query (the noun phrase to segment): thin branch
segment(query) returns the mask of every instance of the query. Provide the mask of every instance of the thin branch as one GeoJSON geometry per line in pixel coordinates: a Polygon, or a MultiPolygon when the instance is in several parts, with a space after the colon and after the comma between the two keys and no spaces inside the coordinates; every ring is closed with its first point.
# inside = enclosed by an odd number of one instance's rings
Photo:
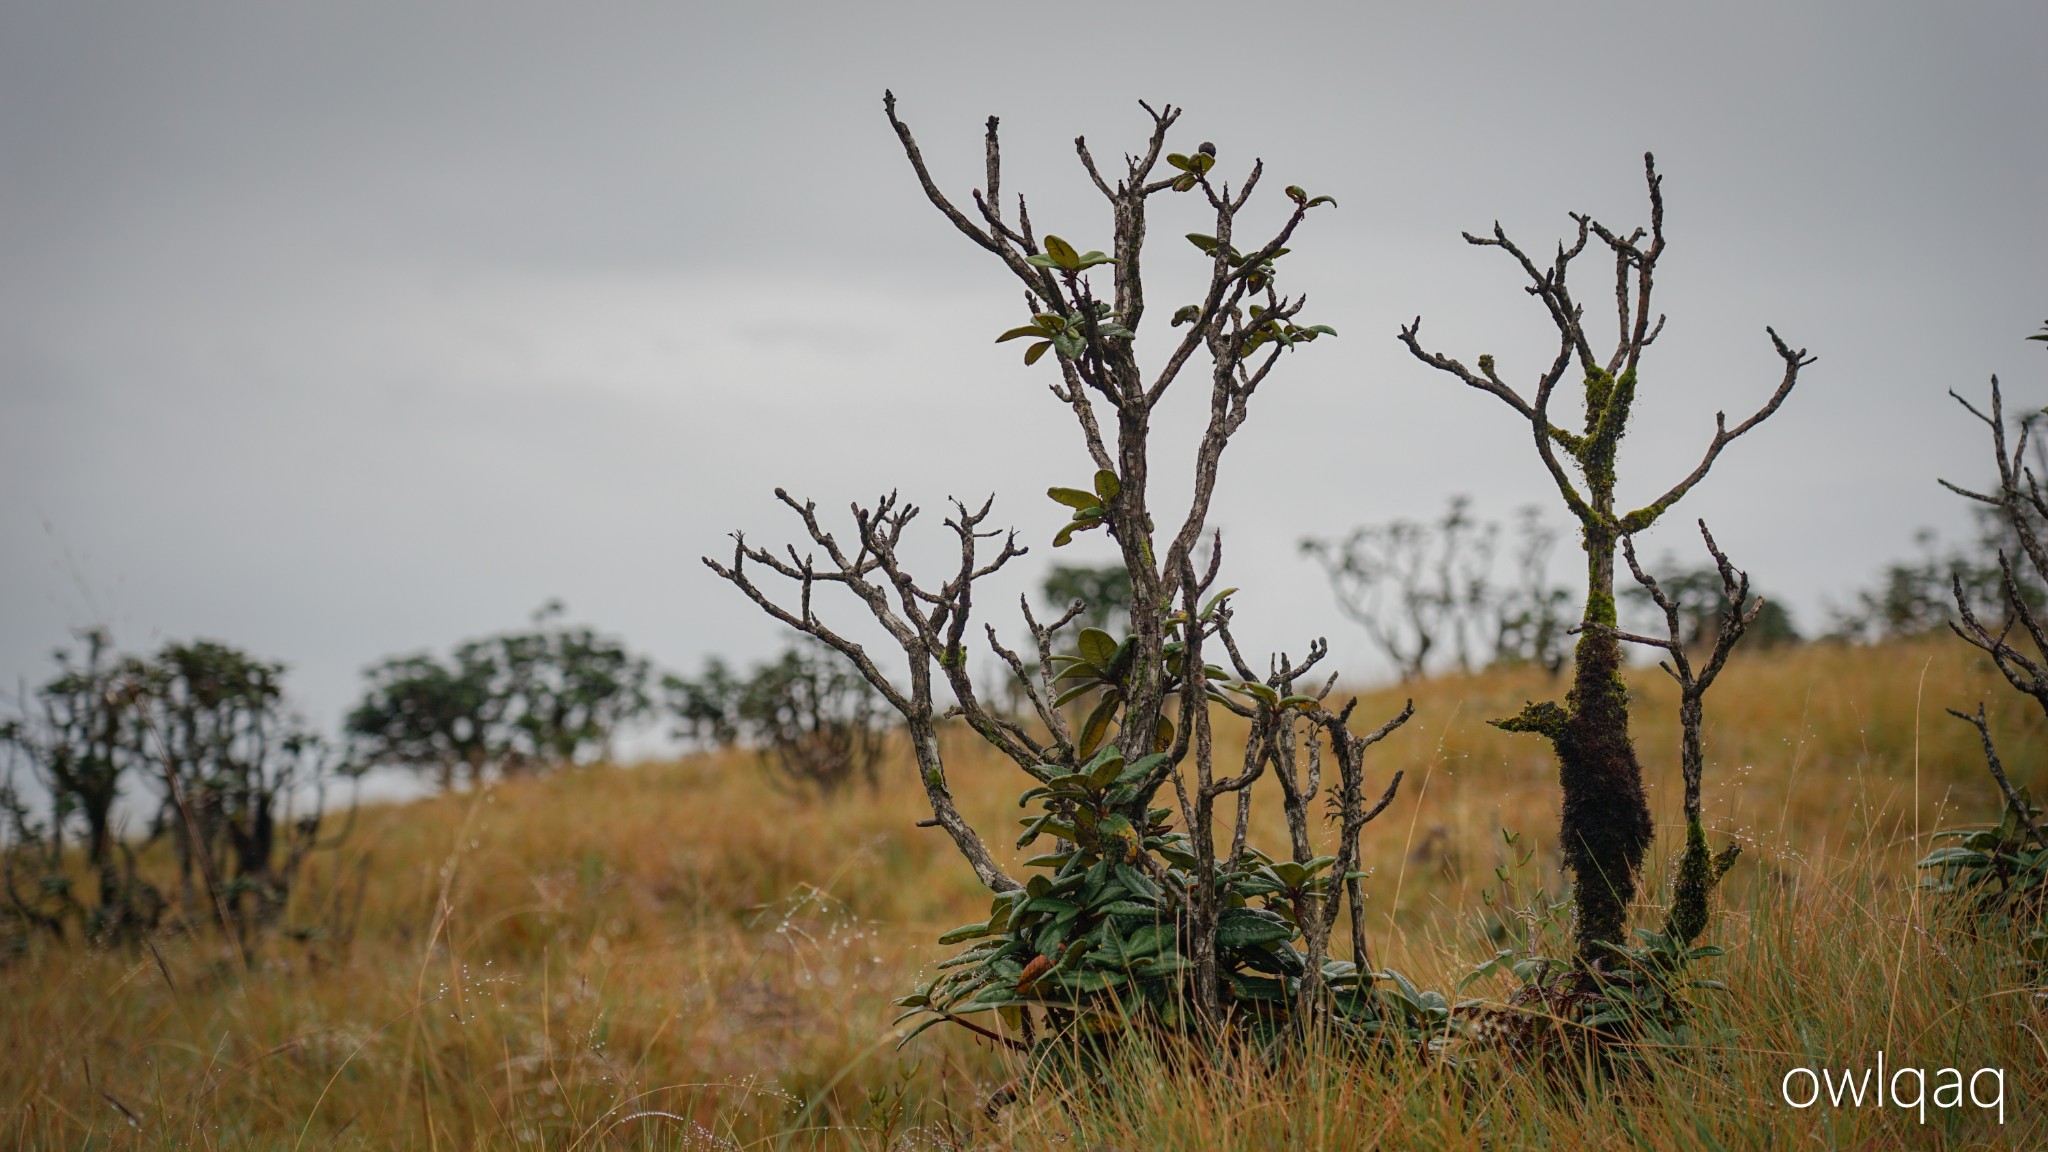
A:
{"type": "Polygon", "coordinates": [[[1780,385],[1764,405],[1732,430],[1727,427],[1725,413],[1716,413],[1716,431],[1702,459],[1693,471],[1650,505],[1630,513],[1621,521],[1623,533],[1632,533],[1648,527],[1665,510],[1672,506],[1706,475],[1723,449],[1775,413],[1797,384],[1800,370],[1816,362],[1816,358],[1808,356],[1805,349],[1792,350],[1771,327],[1766,330],[1785,367],[1780,385]]]}
{"type": "Polygon", "coordinates": [[[1988,727],[1983,705],[1981,701],[1975,716],[1953,709],[1946,709],[1952,716],[1970,723],[1978,730],[1989,770],[1998,784],[2009,807],[2016,812],[2034,842],[2048,848],[2048,841],[2034,820],[2031,810],[2013,787],[1998,755],[1988,727]]]}

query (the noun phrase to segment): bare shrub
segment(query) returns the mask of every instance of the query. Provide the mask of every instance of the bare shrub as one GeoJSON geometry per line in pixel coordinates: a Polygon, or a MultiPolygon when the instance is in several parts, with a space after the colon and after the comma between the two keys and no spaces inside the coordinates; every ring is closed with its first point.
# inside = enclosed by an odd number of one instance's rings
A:
{"type": "Polygon", "coordinates": [[[988,625],[981,631],[1029,700],[1033,717],[1020,722],[987,705],[967,659],[978,586],[1027,551],[1012,534],[989,527],[992,504],[954,501],[945,521],[959,558],[936,583],[910,574],[899,550],[920,509],[892,493],[853,509],[851,531],[829,529],[813,503],[776,492],[801,524],[804,548],[759,548],[737,533],[731,558],[704,562],[773,617],[842,653],[904,721],[932,816],[994,897],[989,918],[941,938],[968,945],[938,979],[901,1001],[930,1024],[953,1022],[1017,1048],[1074,1055],[1130,1026],[1216,1029],[1257,1036],[1320,1020],[1368,1038],[1384,1018],[1367,963],[1357,838],[1392,799],[1400,775],[1375,799],[1365,790],[1364,751],[1406,721],[1408,710],[1366,734],[1350,729],[1353,705],[1326,706],[1330,683],[1308,679],[1327,653],[1319,639],[1302,659],[1274,658],[1262,674],[1243,658],[1231,627],[1230,590],[1217,588],[1223,548],[1206,523],[1225,450],[1282,354],[1336,334],[1328,326],[1300,324],[1305,298],[1279,295],[1279,263],[1309,212],[1331,201],[1290,186],[1284,221],[1261,242],[1239,238],[1236,228],[1264,172],[1255,162],[1237,186],[1215,180],[1216,148],[1168,154],[1165,142],[1180,110],[1150,108],[1151,136],[1120,172],[1104,175],[1085,141],[1075,142],[1082,168],[1110,209],[1109,249],[1097,252],[1037,230],[1021,197],[1010,215],[1001,196],[1001,151],[994,117],[985,138],[986,181],[965,210],[941,191],[891,95],[886,113],[925,195],[955,229],[999,262],[1024,293],[1030,319],[996,338],[1026,340],[1025,363],[1056,374],[1051,393],[1071,410],[1094,475],[1047,493],[1071,513],[1052,545],[1101,529],[1116,547],[1130,585],[1127,636],[1086,627],[1066,645],[1080,605],[1044,622],[1021,600],[1035,670],[988,625]],[[939,736],[941,717],[957,717],[1021,770],[1029,824],[1018,846],[1051,838],[1025,882],[1009,874],[955,805],[939,736]],[[1141,368],[1135,342],[1149,311],[1141,265],[1155,199],[1191,193],[1210,230],[1188,234],[1208,274],[1199,298],[1171,314],[1179,334],[1155,369],[1141,368]],[[1183,516],[1161,520],[1152,503],[1153,415],[1179,380],[1205,373],[1207,422],[1192,450],[1192,501],[1183,516]],[[819,600],[833,590],[846,592],[885,632],[902,662],[893,678],[879,655],[825,620],[819,600]],[[1274,854],[1248,844],[1253,783],[1270,771],[1281,786],[1290,844],[1274,854]],[[1250,733],[1241,769],[1226,775],[1217,762],[1211,708],[1241,716],[1250,733]],[[1329,855],[1311,837],[1318,801],[1328,802],[1340,827],[1329,855]],[[1349,902],[1353,960],[1329,956],[1330,935],[1349,902]],[[1218,805],[1235,809],[1234,831],[1218,838],[1218,805]]]}
{"type": "Polygon", "coordinates": [[[1530,429],[1535,449],[1579,527],[1588,582],[1571,685],[1564,703],[1531,703],[1518,715],[1494,722],[1505,730],[1537,734],[1551,740],[1559,760],[1563,797],[1560,837],[1574,882],[1579,961],[1587,966],[1605,962],[1610,946],[1623,942],[1628,910],[1654,829],[1630,735],[1627,691],[1621,680],[1615,592],[1616,544],[1649,528],[1707,475],[1726,447],[1777,412],[1811,360],[1766,329],[1784,370],[1776,389],[1759,409],[1734,427],[1717,414],[1715,430],[1699,463],[1649,502],[1631,510],[1617,503],[1617,456],[1637,397],[1642,359],[1663,329],[1663,316],[1651,317],[1656,268],[1665,248],[1663,191],[1651,154],[1643,162],[1650,206],[1650,226],[1618,233],[1586,215],[1572,214],[1577,235],[1560,245],[1546,268],[1496,226],[1489,236],[1464,235],[1470,245],[1499,249],[1516,262],[1528,282],[1524,289],[1542,304],[1559,336],[1555,354],[1534,376],[1534,391],[1526,395],[1504,380],[1491,353],[1478,356],[1475,368],[1422,346],[1419,317],[1399,334],[1416,359],[1506,404],[1530,429]],[[1617,336],[1606,356],[1596,354],[1581,304],[1567,283],[1572,264],[1596,238],[1612,257],[1617,336]],[[1553,424],[1549,412],[1558,387],[1574,369],[1582,381],[1583,423],[1577,431],[1553,424]]]}

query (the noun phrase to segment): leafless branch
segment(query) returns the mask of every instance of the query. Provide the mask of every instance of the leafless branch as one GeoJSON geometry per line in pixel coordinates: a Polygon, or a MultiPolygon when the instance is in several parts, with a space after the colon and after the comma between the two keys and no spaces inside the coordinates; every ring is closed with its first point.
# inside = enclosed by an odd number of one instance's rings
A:
{"type": "Polygon", "coordinates": [[[2013,787],[1997,752],[1988,725],[1981,701],[1974,716],[1954,709],[1948,709],[1949,714],[1972,724],[1978,731],[1989,770],[1998,784],[2009,809],[2016,813],[2034,842],[2048,848],[2048,841],[2035,821],[2031,808],[2013,787]]]}

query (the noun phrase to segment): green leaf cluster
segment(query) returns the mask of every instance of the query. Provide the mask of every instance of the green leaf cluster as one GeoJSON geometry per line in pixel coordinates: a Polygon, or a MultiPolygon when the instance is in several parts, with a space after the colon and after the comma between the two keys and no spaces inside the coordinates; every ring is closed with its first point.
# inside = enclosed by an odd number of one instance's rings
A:
{"type": "Polygon", "coordinates": [[[1260,305],[1253,305],[1250,310],[1255,322],[1248,328],[1241,349],[1242,354],[1248,356],[1259,348],[1269,343],[1290,349],[1299,344],[1312,342],[1322,336],[1337,336],[1336,330],[1328,325],[1297,326],[1290,322],[1276,319],[1258,320],[1264,310],[1260,305]]]}
{"type": "Polygon", "coordinates": [[[1111,504],[1121,492],[1121,484],[1113,470],[1103,469],[1096,472],[1090,489],[1055,486],[1047,490],[1048,497],[1073,511],[1071,519],[1056,535],[1053,542],[1054,547],[1063,547],[1071,541],[1075,533],[1093,529],[1108,524],[1111,504]]]}
{"type": "Polygon", "coordinates": [[[1097,265],[1117,263],[1114,258],[1095,250],[1080,253],[1070,243],[1055,235],[1047,235],[1044,240],[1044,253],[1027,256],[1026,261],[1033,266],[1075,273],[1097,265]]]}
{"type": "Polygon", "coordinates": [[[1190,233],[1185,237],[1207,256],[1216,257],[1220,245],[1224,261],[1230,265],[1244,278],[1247,290],[1253,292],[1263,291],[1272,281],[1274,274],[1274,261],[1290,252],[1289,248],[1283,246],[1264,256],[1257,252],[1249,254],[1240,253],[1234,246],[1221,245],[1216,237],[1198,233],[1190,233]]]}
{"type": "MultiPolygon", "coordinates": [[[[997,343],[1026,338],[1036,341],[1025,349],[1024,362],[1027,366],[1035,364],[1049,350],[1056,349],[1069,360],[1080,358],[1087,351],[1088,327],[1081,313],[1069,316],[1048,312],[1035,314],[1030,324],[1007,330],[996,338],[997,343]]],[[[1104,338],[1131,339],[1135,334],[1120,322],[1107,303],[1097,301],[1094,328],[1097,335],[1104,338]]]]}
{"type": "MultiPolygon", "coordinates": [[[[1056,707],[1063,707],[1097,693],[1101,694],[1082,725],[1076,744],[1076,753],[1083,758],[1092,757],[1110,735],[1110,729],[1125,701],[1137,654],[1134,637],[1119,641],[1101,628],[1083,628],[1073,653],[1053,655],[1056,707]]],[[[1313,696],[1281,696],[1270,687],[1253,681],[1235,681],[1227,670],[1209,663],[1203,670],[1209,698],[1229,705],[1231,701],[1220,693],[1227,690],[1250,702],[1267,701],[1275,709],[1320,707],[1313,696]]],[[[1183,682],[1185,642],[1171,639],[1162,648],[1166,674],[1165,692],[1177,692],[1183,682]]],[[[1163,752],[1171,745],[1176,730],[1171,720],[1162,714],[1154,734],[1154,750],[1163,752]]],[[[1199,615],[1206,622],[1224,608],[1235,589],[1227,589],[1213,596],[1199,615]]],[[[1187,625],[1187,614],[1177,611],[1165,621],[1170,627],[1187,625]]]]}
{"type": "Polygon", "coordinates": [[[2038,827],[2042,810],[2033,804],[2028,789],[2022,788],[2016,794],[2027,813],[2008,803],[1999,825],[1938,833],[1936,839],[1955,841],[1933,850],[1916,865],[1929,873],[1921,879],[1922,888],[1956,903],[1983,928],[2010,939],[2015,946],[2015,963],[2034,981],[2048,980],[2048,847],[2034,842],[2027,817],[2038,827]]]}
{"type": "MultiPolygon", "coordinates": [[[[1024,861],[1037,872],[1021,889],[994,897],[988,919],[947,931],[938,942],[968,946],[941,964],[942,976],[895,1002],[908,1010],[898,1021],[929,1015],[910,1036],[948,1017],[1036,1007],[1059,1029],[1092,1034],[1119,1032],[1145,1022],[1176,1029],[1189,1022],[1191,950],[1185,913],[1190,891],[1205,881],[1223,898],[1217,933],[1219,967],[1235,1012],[1276,1027],[1285,1020],[1307,970],[1293,901],[1306,892],[1324,890],[1339,879],[1329,874],[1334,856],[1309,862],[1277,861],[1254,849],[1203,879],[1188,835],[1173,828],[1170,809],[1145,807],[1170,770],[1167,754],[1157,751],[1129,763],[1114,746],[1102,748],[1076,767],[1040,763],[1030,770],[1039,783],[1020,796],[1019,805],[1038,809],[1023,819],[1019,848],[1053,836],[1052,850],[1024,861]]],[[[1321,975],[1359,1019],[1376,1018],[1377,1009],[1350,961],[1328,960],[1321,975]]],[[[1093,661],[1113,661],[1119,646],[1104,636],[1085,642],[1093,661]]]]}
{"type": "Polygon", "coordinates": [[[1180,171],[1182,175],[1176,178],[1171,186],[1177,192],[1187,192],[1197,187],[1203,176],[1213,168],[1216,161],[1213,147],[1205,145],[1203,149],[1192,155],[1171,152],[1166,158],[1169,165],[1180,171]]]}
{"type": "Polygon", "coordinates": [[[1326,204],[1336,206],[1337,202],[1332,196],[1322,195],[1311,197],[1300,186],[1290,185],[1285,190],[1285,194],[1297,204],[1311,208],[1326,204]]]}
{"type": "Polygon", "coordinates": [[[1641,1060],[1644,1048],[1667,1049],[1726,1043],[1735,1037],[1727,1029],[1704,1034],[1698,1026],[1696,1005],[1688,993],[1694,990],[1728,991],[1723,981],[1685,975],[1692,964],[1724,955],[1723,949],[1713,945],[1690,946],[1675,936],[1640,928],[1634,930],[1635,946],[1601,942],[1616,958],[1611,967],[1590,969],[1598,994],[1587,999],[1578,1021],[1610,1041],[1603,1054],[1613,1061],[1626,1063],[1641,1060]]]}

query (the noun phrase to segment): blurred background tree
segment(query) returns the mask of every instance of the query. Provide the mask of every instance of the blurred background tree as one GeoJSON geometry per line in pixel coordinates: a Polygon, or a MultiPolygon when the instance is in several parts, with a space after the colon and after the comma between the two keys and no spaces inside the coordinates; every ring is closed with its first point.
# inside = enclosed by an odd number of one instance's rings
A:
{"type": "Polygon", "coordinates": [[[829,796],[856,782],[878,787],[878,766],[890,726],[872,687],[842,658],[815,640],[788,647],[776,660],[756,665],[748,676],[738,677],[717,657],[706,660],[703,673],[695,680],[673,675],[663,678],[669,710],[678,722],[675,733],[702,746],[751,746],[771,779],[797,793],[829,796]]]}
{"type": "Polygon", "coordinates": [[[344,723],[355,758],[366,764],[398,765],[433,774],[443,788],[478,782],[490,774],[506,775],[611,759],[618,730],[649,712],[651,664],[618,641],[588,627],[559,624],[564,608],[552,600],[535,613],[530,630],[499,634],[459,644],[446,664],[427,653],[393,657],[365,671],[368,691],[344,723]]]}

